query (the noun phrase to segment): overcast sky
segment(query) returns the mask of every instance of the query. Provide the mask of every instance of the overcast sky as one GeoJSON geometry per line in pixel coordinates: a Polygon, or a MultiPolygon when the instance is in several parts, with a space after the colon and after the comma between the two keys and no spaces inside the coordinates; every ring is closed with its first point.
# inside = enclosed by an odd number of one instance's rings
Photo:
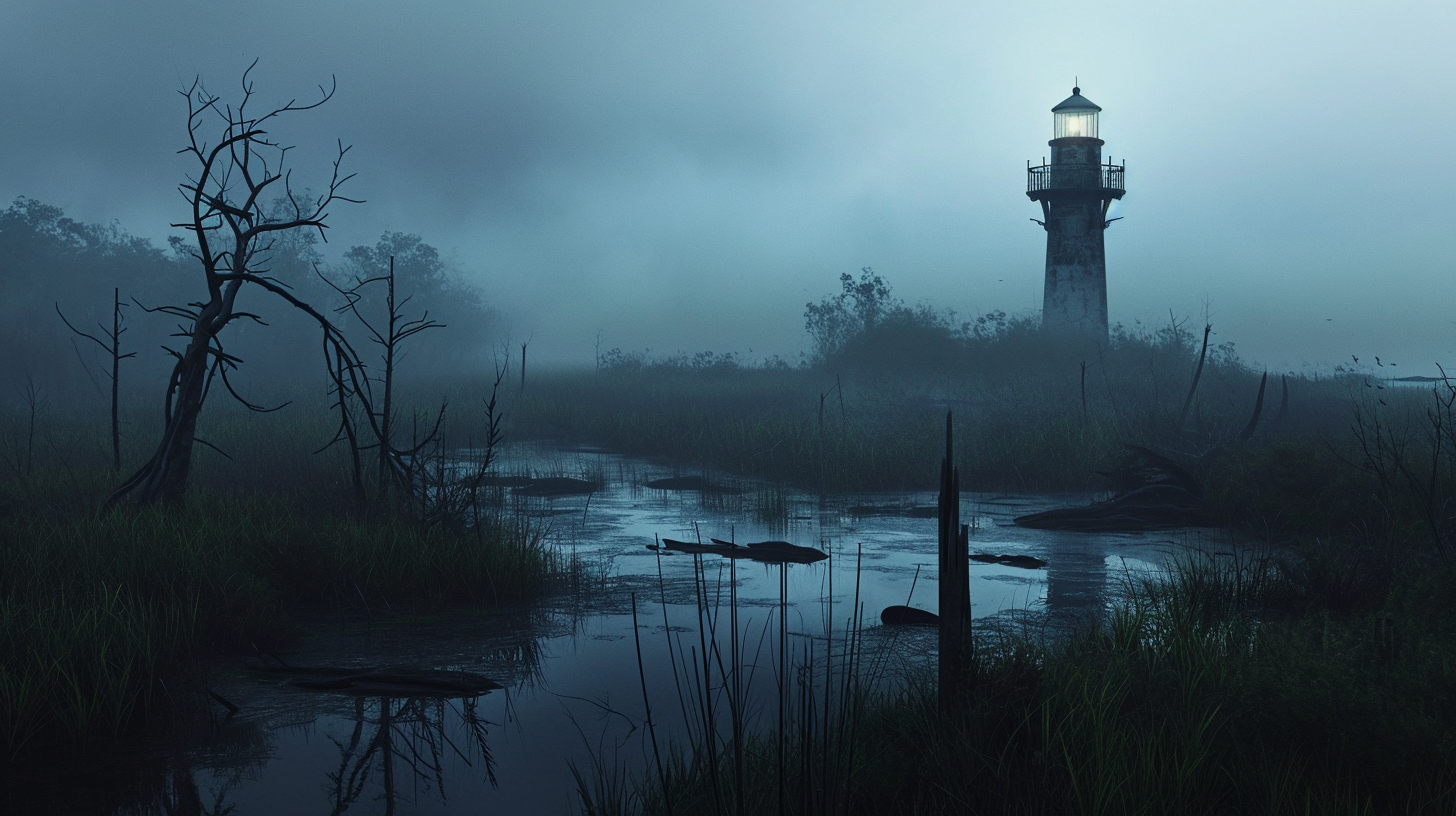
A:
{"type": "Polygon", "coordinates": [[[61,206],[74,218],[119,224],[161,242],[186,211],[175,187],[186,170],[183,88],[199,73],[210,89],[235,100],[240,74],[255,57],[258,102],[285,102],[337,77],[338,95],[322,109],[274,122],[304,183],[322,183],[336,138],[349,145],[350,192],[368,203],[333,208],[330,253],[377,240],[385,229],[419,233],[479,284],[508,321],[503,330],[547,359],[590,363],[599,331],[605,348],[781,354],[793,360],[804,347],[803,305],[836,290],[838,275],[872,265],[902,298],[972,313],[1040,309],[1045,235],[1025,194],[1025,161],[1047,155],[1053,105],[1069,95],[1074,78],[1103,111],[1104,156],[1127,161],[1127,199],[1106,237],[1111,320],[1154,322],[1211,310],[1218,341],[1234,341],[1246,359],[1285,370],[1380,354],[1422,374],[1456,360],[1456,166],[1445,150],[1456,136],[1456,2],[1095,3],[631,2],[620,0],[523,0],[519,2],[91,2],[0,0],[0,205],[22,195],[61,206]]]}

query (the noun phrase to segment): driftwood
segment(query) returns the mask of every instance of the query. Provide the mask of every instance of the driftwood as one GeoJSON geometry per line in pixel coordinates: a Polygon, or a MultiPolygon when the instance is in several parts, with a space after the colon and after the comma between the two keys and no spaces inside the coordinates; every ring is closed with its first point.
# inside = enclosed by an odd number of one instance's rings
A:
{"type": "Polygon", "coordinates": [[[980,553],[969,555],[969,560],[985,563],[1029,569],[1038,569],[1046,566],[1048,562],[1034,557],[1023,555],[996,555],[980,553]]]}
{"type": "Polygon", "coordinates": [[[904,605],[893,605],[885,608],[881,614],[881,621],[883,625],[939,625],[939,616],[935,613],[904,605]]]}
{"type": "Polygon", "coordinates": [[[282,678],[290,685],[302,689],[368,696],[417,697],[474,697],[503,687],[499,684],[481,675],[465,671],[395,667],[377,668],[303,667],[284,665],[275,667],[259,667],[257,671],[282,678]]]}
{"type": "Polygon", "coordinates": [[[731,558],[744,558],[767,563],[814,563],[828,558],[827,554],[815,548],[796,545],[782,541],[767,541],[737,545],[723,540],[711,539],[711,545],[663,538],[660,545],[647,545],[648,549],[674,551],[692,554],[708,554],[731,558]]]}

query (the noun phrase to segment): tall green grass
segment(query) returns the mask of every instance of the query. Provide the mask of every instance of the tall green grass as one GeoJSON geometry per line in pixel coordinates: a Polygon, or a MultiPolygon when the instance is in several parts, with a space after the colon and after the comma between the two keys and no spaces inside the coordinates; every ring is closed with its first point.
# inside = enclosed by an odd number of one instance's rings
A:
{"type": "MultiPolygon", "coordinates": [[[[860,685],[847,706],[791,705],[787,724],[763,723],[710,749],[701,737],[670,750],[662,781],[653,773],[615,787],[611,800],[592,799],[590,784],[583,789],[590,811],[627,813],[1124,814],[1450,813],[1456,806],[1456,704],[1446,692],[1456,680],[1456,613],[1436,597],[1456,584],[1451,574],[1424,570],[1397,581],[1394,590],[1352,613],[1336,614],[1304,592],[1289,572],[1291,555],[1233,550],[1182,554],[1160,575],[1132,578],[1107,616],[1070,635],[1055,637],[1012,626],[980,625],[966,711],[948,715],[939,707],[932,669],[904,684],[860,685]]],[[[856,671],[873,674],[874,661],[861,655],[856,671]]]]}
{"type": "Polygon", "coordinates": [[[516,521],[493,519],[479,529],[423,531],[405,519],[362,519],[267,499],[201,494],[180,511],[126,510],[67,518],[29,515],[0,521],[0,637],[0,751],[13,757],[28,749],[114,741],[166,700],[163,679],[178,671],[185,659],[210,650],[268,648],[289,634],[294,612],[342,608],[374,613],[459,606],[485,606],[521,602],[542,591],[561,568],[536,530],[516,521]]]}
{"type": "Polygon", "coordinates": [[[186,704],[187,685],[175,683],[195,658],[211,653],[271,648],[291,635],[296,619],[323,611],[371,614],[521,603],[537,596],[569,568],[543,542],[541,531],[499,509],[483,508],[456,523],[425,525],[392,507],[354,508],[343,460],[331,452],[313,456],[332,430],[303,411],[296,417],[261,417],[223,410],[211,415],[201,433],[226,454],[199,448],[196,484],[184,508],[104,507],[104,499],[119,477],[102,463],[104,430],[73,414],[24,415],[0,426],[0,485],[0,762],[113,744],[186,704]]]}

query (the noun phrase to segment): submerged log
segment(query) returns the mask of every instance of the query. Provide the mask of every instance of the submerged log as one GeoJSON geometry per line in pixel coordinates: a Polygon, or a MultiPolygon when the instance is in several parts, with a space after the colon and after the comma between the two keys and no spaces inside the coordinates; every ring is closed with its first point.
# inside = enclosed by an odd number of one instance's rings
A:
{"type": "Polygon", "coordinates": [[[1029,569],[1038,569],[1046,566],[1048,562],[1034,557],[1023,555],[1014,555],[977,553],[969,556],[970,561],[1029,569]]]}
{"type": "Polygon", "coordinates": [[[885,608],[881,614],[881,621],[883,625],[891,626],[902,625],[928,625],[939,626],[939,615],[928,611],[904,605],[893,605],[885,608]]]}
{"type": "MultiPolygon", "coordinates": [[[[731,542],[711,538],[712,544],[705,544],[662,538],[660,549],[695,554],[708,554],[731,558],[744,558],[767,563],[814,563],[828,558],[827,554],[815,548],[796,545],[782,541],[767,541],[736,545],[731,542]]],[[[658,550],[659,545],[647,545],[649,549],[658,550]]]]}
{"type": "Polygon", "coordinates": [[[797,545],[784,541],[773,540],[735,545],[734,543],[714,538],[710,539],[716,546],[729,548],[732,552],[729,557],[745,557],[755,560],[774,563],[790,562],[795,563],[812,563],[829,558],[827,554],[815,548],[797,545]]]}

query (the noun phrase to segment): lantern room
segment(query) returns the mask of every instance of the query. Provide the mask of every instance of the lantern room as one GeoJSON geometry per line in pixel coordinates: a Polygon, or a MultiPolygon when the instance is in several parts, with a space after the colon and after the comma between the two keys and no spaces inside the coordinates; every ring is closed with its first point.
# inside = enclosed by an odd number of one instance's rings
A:
{"type": "Polygon", "coordinates": [[[1080,87],[1074,87],[1072,95],[1054,107],[1054,138],[1098,138],[1098,116],[1101,108],[1080,94],[1080,87]]]}

